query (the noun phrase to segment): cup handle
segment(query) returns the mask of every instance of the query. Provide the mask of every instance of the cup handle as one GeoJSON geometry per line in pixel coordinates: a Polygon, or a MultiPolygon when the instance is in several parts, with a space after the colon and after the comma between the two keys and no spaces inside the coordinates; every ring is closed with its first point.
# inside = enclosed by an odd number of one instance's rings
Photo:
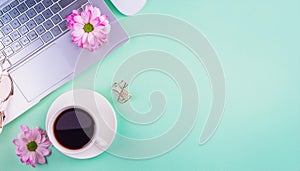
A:
{"type": "Polygon", "coordinates": [[[104,150],[105,150],[108,144],[104,139],[100,138],[96,138],[96,139],[95,143],[98,148],[104,150]]]}

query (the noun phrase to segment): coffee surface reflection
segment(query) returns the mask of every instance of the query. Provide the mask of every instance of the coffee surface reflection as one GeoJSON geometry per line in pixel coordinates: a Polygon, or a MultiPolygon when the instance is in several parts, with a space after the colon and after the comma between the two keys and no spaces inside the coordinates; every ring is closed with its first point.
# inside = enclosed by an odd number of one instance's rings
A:
{"type": "Polygon", "coordinates": [[[55,137],[60,144],[66,148],[73,150],[77,150],[82,148],[86,146],[90,142],[93,137],[94,134],[95,124],[93,119],[88,112],[78,108],[71,108],[65,110],[59,114],[54,123],[53,131],[55,136],[55,137]]]}

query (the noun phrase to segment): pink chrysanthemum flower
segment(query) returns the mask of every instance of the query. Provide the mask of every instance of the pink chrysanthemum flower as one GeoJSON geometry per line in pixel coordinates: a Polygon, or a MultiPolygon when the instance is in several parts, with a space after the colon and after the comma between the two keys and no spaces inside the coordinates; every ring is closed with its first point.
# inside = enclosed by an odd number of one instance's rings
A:
{"type": "Polygon", "coordinates": [[[99,8],[93,6],[88,4],[85,8],[81,13],[77,10],[73,10],[72,14],[66,17],[66,18],[68,22],[68,28],[72,30],[73,30],[71,34],[72,38],[72,42],[76,43],[79,47],[89,49],[90,51],[94,51],[104,43],[107,42],[107,36],[110,31],[110,27],[111,27],[109,23],[108,18],[106,15],[101,15],[101,12],[99,8]]]}
{"type": "Polygon", "coordinates": [[[25,161],[27,165],[31,165],[34,168],[37,163],[41,164],[45,164],[46,162],[45,156],[49,156],[52,152],[48,149],[51,145],[50,139],[46,137],[46,131],[44,131],[39,128],[34,128],[31,130],[26,126],[21,126],[21,130],[23,131],[18,134],[18,139],[14,139],[13,142],[16,146],[16,155],[20,157],[20,160],[23,164],[25,161]]]}

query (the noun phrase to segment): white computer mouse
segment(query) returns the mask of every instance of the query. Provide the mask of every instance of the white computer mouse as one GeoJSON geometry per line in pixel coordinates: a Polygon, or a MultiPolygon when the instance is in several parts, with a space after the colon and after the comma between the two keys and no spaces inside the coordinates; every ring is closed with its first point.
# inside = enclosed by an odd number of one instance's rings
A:
{"type": "Polygon", "coordinates": [[[129,15],[127,16],[133,15],[140,11],[144,6],[145,5],[147,0],[111,0],[111,1],[118,10],[125,15],[129,15]]]}

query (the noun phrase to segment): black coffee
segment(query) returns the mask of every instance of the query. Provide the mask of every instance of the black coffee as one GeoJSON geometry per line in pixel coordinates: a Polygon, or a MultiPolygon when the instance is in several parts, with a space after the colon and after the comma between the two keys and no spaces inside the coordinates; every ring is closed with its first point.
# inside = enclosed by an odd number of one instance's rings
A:
{"type": "Polygon", "coordinates": [[[54,123],[54,134],[58,142],[63,146],[69,149],[74,150],[79,149],[83,147],[88,144],[93,136],[94,132],[94,125],[95,127],[94,121],[90,115],[85,111],[78,108],[71,108],[62,112],[57,118],[54,123]]]}

